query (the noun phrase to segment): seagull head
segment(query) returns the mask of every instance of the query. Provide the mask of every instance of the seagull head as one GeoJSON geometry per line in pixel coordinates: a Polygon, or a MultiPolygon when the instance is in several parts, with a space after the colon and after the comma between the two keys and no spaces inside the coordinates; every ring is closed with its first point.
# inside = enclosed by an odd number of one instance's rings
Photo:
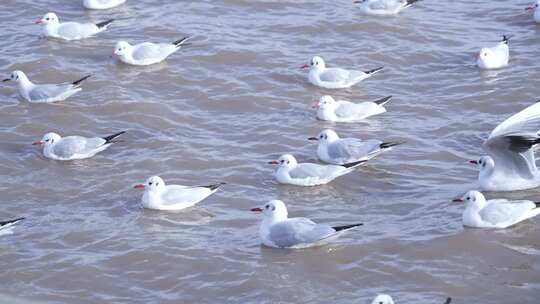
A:
{"type": "Polygon", "coordinates": [[[480,172],[484,172],[491,171],[494,167],[495,166],[493,158],[489,156],[483,156],[478,160],[470,160],[469,163],[477,165],[480,171],[480,172]]]}
{"type": "Polygon", "coordinates": [[[46,133],[42,138],[41,140],[31,143],[34,145],[42,145],[46,148],[55,145],[61,138],[61,136],[59,134],[53,132],[47,133],[46,133]]]}
{"type": "Polygon", "coordinates": [[[261,208],[254,208],[250,210],[253,212],[262,212],[265,217],[274,219],[275,220],[286,220],[288,216],[288,213],[287,208],[284,202],[280,200],[272,200],[267,203],[261,208]]]}
{"type": "Polygon", "coordinates": [[[466,207],[472,207],[476,209],[481,209],[485,206],[487,202],[484,196],[481,192],[475,190],[471,190],[466,193],[462,198],[455,199],[452,201],[457,202],[464,202],[466,205],[466,207]]]}
{"type": "Polygon", "coordinates": [[[58,24],[59,22],[59,20],[56,14],[52,12],[48,12],[50,13],[45,14],[42,18],[35,22],[37,24],[41,24],[45,25],[52,24],[58,24]]]}
{"type": "Polygon", "coordinates": [[[491,60],[495,57],[493,52],[491,49],[487,48],[482,48],[478,54],[477,56],[478,60],[486,61],[491,60]]]}
{"type": "Polygon", "coordinates": [[[322,110],[326,110],[327,109],[332,110],[334,109],[336,104],[335,99],[331,96],[327,95],[323,95],[325,96],[320,97],[319,101],[315,104],[314,103],[313,108],[318,108],[322,110]]]}
{"type": "Polygon", "coordinates": [[[297,161],[293,155],[289,154],[285,154],[281,156],[280,156],[277,161],[270,161],[269,164],[272,164],[280,166],[278,167],[281,168],[292,168],[296,166],[297,165],[297,161]]]}
{"type": "Polygon", "coordinates": [[[324,61],[321,57],[317,56],[314,56],[311,60],[309,65],[304,65],[300,68],[304,69],[308,68],[317,70],[326,68],[325,67],[325,63],[324,61]]]}
{"type": "Polygon", "coordinates": [[[319,144],[326,144],[331,143],[339,139],[339,138],[338,134],[334,131],[330,129],[326,129],[322,131],[321,131],[317,137],[312,137],[307,139],[310,140],[319,141],[319,144]]]}
{"type": "Polygon", "coordinates": [[[11,73],[9,78],[3,79],[3,82],[12,81],[19,82],[20,80],[27,79],[25,73],[21,71],[17,70],[11,73]]]}
{"type": "Polygon", "coordinates": [[[157,176],[152,176],[148,178],[144,184],[138,184],[133,187],[136,189],[145,189],[145,191],[159,191],[165,188],[165,183],[161,177],[157,176]]]}
{"type": "Polygon", "coordinates": [[[116,45],[114,51],[114,55],[116,55],[120,57],[127,55],[130,50],[131,50],[131,46],[128,42],[124,41],[118,41],[116,45]]]}
{"type": "Polygon", "coordinates": [[[535,11],[540,5],[540,0],[537,1],[533,4],[527,7],[526,10],[529,11],[535,11]]]}
{"type": "Polygon", "coordinates": [[[378,294],[374,299],[371,304],[394,304],[392,297],[386,294],[378,294]]]}

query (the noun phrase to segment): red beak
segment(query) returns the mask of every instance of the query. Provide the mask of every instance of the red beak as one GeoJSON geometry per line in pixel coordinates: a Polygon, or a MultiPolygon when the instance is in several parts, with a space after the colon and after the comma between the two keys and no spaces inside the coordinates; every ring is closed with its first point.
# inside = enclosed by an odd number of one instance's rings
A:
{"type": "Polygon", "coordinates": [[[463,202],[463,199],[459,198],[451,200],[454,202],[463,202]]]}
{"type": "Polygon", "coordinates": [[[138,184],[133,187],[136,189],[144,189],[145,187],[145,185],[143,184],[138,184]]]}
{"type": "Polygon", "coordinates": [[[42,20],[39,20],[35,21],[35,24],[41,24],[44,22],[42,20]]]}
{"type": "Polygon", "coordinates": [[[262,212],[263,210],[262,209],[257,207],[258,208],[253,208],[249,210],[252,212],[262,212]]]}
{"type": "Polygon", "coordinates": [[[305,69],[310,67],[308,64],[305,64],[299,68],[304,69],[305,69]]]}
{"type": "Polygon", "coordinates": [[[277,161],[271,161],[267,163],[269,164],[276,165],[280,163],[277,161]]]}
{"type": "Polygon", "coordinates": [[[476,164],[477,166],[478,162],[479,161],[474,160],[470,160],[469,163],[474,164],[476,164]]]}
{"type": "Polygon", "coordinates": [[[316,101],[312,104],[312,108],[319,108],[319,103],[320,102],[316,101]]]}
{"type": "Polygon", "coordinates": [[[533,10],[536,8],[533,6],[528,6],[530,7],[526,7],[525,10],[533,10]]]}
{"type": "Polygon", "coordinates": [[[41,145],[45,143],[45,142],[41,140],[39,141],[33,142],[32,145],[41,145]]]}
{"type": "Polygon", "coordinates": [[[308,140],[313,141],[318,141],[318,138],[316,137],[309,137],[308,140]]]}

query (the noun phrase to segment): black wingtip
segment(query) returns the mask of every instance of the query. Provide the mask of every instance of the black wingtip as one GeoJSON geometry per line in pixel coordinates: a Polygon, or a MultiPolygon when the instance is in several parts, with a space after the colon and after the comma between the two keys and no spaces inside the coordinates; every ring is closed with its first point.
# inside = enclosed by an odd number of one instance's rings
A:
{"type": "Polygon", "coordinates": [[[405,143],[405,141],[398,141],[394,142],[385,142],[380,144],[380,148],[382,149],[386,149],[394,146],[400,145],[405,143]]]}
{"type": "Polygon", "coordinates": [[[511,36],[503,35],[503,37],[502,42],[506,44],[508,44],[510,37],[511,36]]]}
{"type": "Polygon", "coordinates": [[[112,143],[114,142],[114,139],[123,134],[127,132],[126,131],[123,131],[116,133],[109,136],[103,137],[101,138],[104,139],[106,141],[105,144],[112,143]]]}
{"type": "Polygon", "coordinates": [[[99,28],[103,28],[107,26],[116,20],[114,19],[110,19],[99,23],[96,23],[96,26],[99,28]]]}
{"type": "Polygon", "coordinates": [[[406,6],[409,6],[419,1],[422,1],[420,0],[407,0],[406,6]]]}
{"type": "Polygon", "coordinates": [[[353,168],[362,164],[368,161],[366,160],[362,160],[360,161],[349,163],[341,165],[346,168],[353,168]]]}
{"type": "Polygon", "coordinates": [[[187,36],[182,38],[178,40],[177,40],[172,43],[173,44],[178,47],[180,46],[184,46],[187,44],[182,44],[186,41],[191,38],[191,36],[187,36]]]}
{"type": "Polygon", "coordinates": [[[540,202],[534,202],[536,206],[536,208],[540,208],[540,202]]]}
{"type": "Polygon", "coordinates": [[[336,232],[349,229],[356,227],[361,226],[364,224],[362,223],[358,223],[356,224],[346,225],[342,226],[338,226],[332,227],[336,232]]]}
{"type": "Polygon", "coordinates": [[[509,148],[512,151],[520,153],[528,150],[533,146],[540,143],[540,138],[523,136],[518,135],[514,135],[512,136],[506,136],[506,139],[510,145],[509,148]]]}
{"type": "Polygon", "coordinates": [[[82,78],[73,82],[72,83],[72,84],[77,86],[78,85],[81,83],[85,80],[91,77],[93,75],[87,75],[82,78]]]}
{"type": "Polygon", "coordinates": [[[452,302],[452,298],[451,297],[447,297],[446,302],[445,300],[444,304],[450,304],[452,302]]]}
{"type": "Polygon", "coordinates": [[[0,221],[0,227],[3,226],[10,224],[13,224],[25,219],[24,217],[19,217],[21,218],[11,219],[13,220],[0,221]]]}
{"type": "Polygon", "coordinates": [[[225,182],[221,182],[219,183],[206,186],[204,186],[202,187],[208,188],[213,191],[221,187],[221,186],[226,184],[225,182]]]}
{"type": "Polygon", "coordinates": [[[393,96],[391,95],[374,101],[373,102],[379,105],[381,105],[381,106],[386,104],[393,96]]]}
{"type": "Polygon", "coordinates": [[[369,74],[373,74],[383,69],[385,67],[383,66],[384,67],[380,67],[370,70],[364,72],[364,73],[369,74]]]}

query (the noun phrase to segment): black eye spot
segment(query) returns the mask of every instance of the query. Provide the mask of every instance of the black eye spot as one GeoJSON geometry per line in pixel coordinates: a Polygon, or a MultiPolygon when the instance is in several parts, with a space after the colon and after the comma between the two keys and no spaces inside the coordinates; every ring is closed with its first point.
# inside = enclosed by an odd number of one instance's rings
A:
{"type": "Polygon", "coordinates": [[[285,162],[288,164],[291,162],[289,161],[285,162]]]}
{"type": "Polygon", "coordinates": [[[151,185],[154,183],[150,182],[147,184],[151,185]]]}
{"type": "Polygon", "coordinates": [[[45,19],[48,21],[51,19],[48,17],[45,19]]]}
{"type": "Polygon", "coordinates": [[[472,198],[468,197],[467,196],[466,200],[470,200],[472,198]]]}
{"type": "Polygon", "coordinates": [[[159,182],[156,182],[155,185],[158,186],[159,184],[159,182]]]}
{"type": "Polygon", "coordinates": [[[380,304],[384,304],[381,300],[379,303],[380,304]]]}
{"type": "Polygon", "coordinates": [[[269,207],[271,206],[267,205],[266,204],[265,209],[269,209],[269,207]]]}
{"type": "Polygon", "coordinates": [[[324,135],[320,135],[320,138],[323,139],[324,135]]]}

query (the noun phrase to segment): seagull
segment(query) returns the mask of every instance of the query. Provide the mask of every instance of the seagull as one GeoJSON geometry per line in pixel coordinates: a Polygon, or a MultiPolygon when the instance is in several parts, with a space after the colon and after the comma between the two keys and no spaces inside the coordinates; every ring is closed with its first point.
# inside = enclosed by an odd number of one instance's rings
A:
{"type": "Polygon", "coordinates": [[[109,9],[120,5],[126,2],[126,0],[83,0],[83,6],[88,9],[101,10],[105,9],[109,9]]]}
{"type": "Polygon", "coordinates": [[[0,221],[0,235],[11,234],[12,232],[13,226],[20,221],[24,220],[24,217],[20,217],[22,218],[18,218],[10,220],[0,221]]]}
{"type": "Polygon", "coordinates": [[[309,163],[302,163],[298,164],[294,156],[290,154],[284,154],[276,161],[270,161],[269,164],[279,165],[275,173],[275,177],[280,184],[288,184],[300,186],[313,186],[327,184],[336,178],[351,172],[366,161],[363,160],[341,165],[324,165],[309,163]]]}
{"type": "Polygon", "coordinates": [[[123,41],[118,42],[115,47],[114,54],[123,62],[127,64],[143,66],[158,63],[166,59],[170,55],[176,52],[183,46],[190,45],[185,43],[188,39],[192,38],[189,35],[172,43],[153,43],[147,42],[135,45],[131,45],[127,42],[123,41]]]}
{"type": "Polygon", "coordinates": [[[312,107],[317,108],[317,118],[324,121],[343,122],[355,122],[366,118],[372,116],[386,112],[384,106],[393,96],[389,96],[372,102],[362,102],[358,104],[343,100],[336,100],[332,97],[328,95],[320,97],[319,102],[312,107]]]}
{"type": "MultiPolygon", "coordinates": [[[[386,294],[378,294],[371,303],[372,304],[394,304],[392,297],[386,294]]],[[[447,298],[444,303],[445,304],[450,304],[452,300],[450,297],[447,297],[447,298]]]]}
{"type": "Polygon", "coordinates": [[[383,67],[376,68],[365,72],[359,71],[352,71],[339,68],[326,68],[324,60],[320,56],[316,56],[311,59],[310,65],[302,65],[302,69],[310,68],[308,80],[314,85],[320,87],[328,89],[334,89],[349,88],[363,80],[370,77],[377,72],[383,69],[383,67]]]}
{"type": "Polygon", "coordinates": [[[508,47],[509,37],[504,34],[502,41],[495,46],[490,48],[482,48],[477,57],[477,66],[482,69],[498,69],[504,67],[508,65],[509,57],[509,45],[508,47]]]}
{"type": "Polygon", "coordinates": [[[18,83],[18,88],[20,96],[29,102],[34,103],[50,103],[64,100],[82,90],[80,86],[83,81],[92,76],[90,75],[84,76],[84,77],[71,83],[53,84],[35,84],[30,81],[24,72],[16,70],[11,73],[10,78],[3,79],[3,83],[12,80],[18,83]]]}
{"type": "Polygon", "coordinates": [[[375,15],[393,15],[397,14],[406,8],[419,1],[420,0],[356,0],[352,2],[358,5],[361,12],[366,14],[375,15]]]}
{"type": "Polygon", "coordinates": [[[540,10],[539,8],[540,4],[540,0],[538,0],[532,5],[526,8],[526,10],[535,12],[534,13],[534,20],[536,23],[540,23],[540,10]]]}
{"type": "Polygon", "coordinates": [[[43,17],[35,23],[44,25],[43,32],[46,37],[57,38],[67,40],[77,40],[90,37],[107,29],[107,27],[115,20],[113,19],[94,24],[92,23],[86,23],[68,22],[60,23],[56,13],[50,12],[43,16],[43,17]]]}
{"type": "Polygon", "coordinates": [[[491,133],[483,145],[484,149],[490,154],[482,157],[478,160],[471,160],[470,163],[478,165],[479,169],[479,182],[481,190],[494,191],[508,191],[521,190],[533,188],[540,186],[540,173],[535,164],[535,157],[533,147],[540,142],[540,103],[537,102],[507,119],[496,127],[491,133]]]}
{"type": "Polygon", "coordinates": [[[466,206],[462,219],[464,226],[476,228],[506,228],[533,217],[540,214],[540,203],[526,200],[514,201],[510,201],[503,199],[486,200],[484,196],[481,192],[472,190],[466,193],[462,198],[452,200],[455,202],[465,202],[466,206]]]}
{"type": "Polygon", "coordinates": [[[276,248],[304,248],[323,245],[337,238],[344,232],[353,228],[364,225],[360,223],[342,226],[331,226],[324,224],[318,224],[306,218],[288,218],[287,208],[283,201],[279,200],[273,200],[265,204],[264,208],[254,208],[250,210],[253,212],[262,212],[264,217],[259,229],[259,234],[263,244],[266,246],[276,248]]]}
{"type": "Polygon", "coordinates": [[[393,146],[401,145],[404,142],[384,142],[374,139],[368,140],[364,140],[353,138],[340,138],[336,132],[330,129],[327,129],[320,132],[318,137],[310,137],[308,140],[318,141],[317,155],[320,160],[329,164],[342,165],[355,162],[369,160],[384,152],[391,150],[393,146]]]}
{"type": "Polygon", "coordinates": [[[181,210],[193,206],[213,194],[225,183],[221,183],[203,186],[166,185],[162,178],[158,176],[152,176],[143,184],[134,185],[134,188],[141,189],[145,189],[142,199],[142,204],[144,208],[158,210],[181,210]]]}
{"type": "Polygon", "coordinates": [[[125,130],[102,138],[100,137],[96,137],[88,138],[80,136],[70,136],[64,137],[52,132],[45,134],[41,140],[33,143],[33,145],[43,145],[43,153],[46,158],[65,161],[90,158],[112,145],[117,137],[125,133],[125,130]]]}

